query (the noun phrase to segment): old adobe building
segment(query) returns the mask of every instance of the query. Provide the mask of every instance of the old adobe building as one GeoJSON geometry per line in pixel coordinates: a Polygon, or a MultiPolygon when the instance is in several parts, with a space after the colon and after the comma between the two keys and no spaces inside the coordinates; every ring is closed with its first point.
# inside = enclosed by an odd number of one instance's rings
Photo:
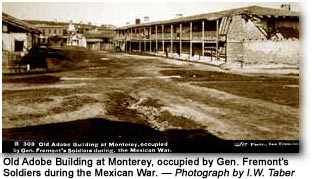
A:
{"type": "Polygon", "coordinates": [[[215,63],[219,65],[224,64],[274,64],[278,63],[298,65],[300,57],[299,25],[299,13],[281,9],[277,9],[255,6],[241,8],[228,10],[217,12],[177,18],[168,20],[138,24],[121,27],[116,29],[115,47],[129,53],[141,53],[153,55],[166,56],[172,58],[215,63]]]}

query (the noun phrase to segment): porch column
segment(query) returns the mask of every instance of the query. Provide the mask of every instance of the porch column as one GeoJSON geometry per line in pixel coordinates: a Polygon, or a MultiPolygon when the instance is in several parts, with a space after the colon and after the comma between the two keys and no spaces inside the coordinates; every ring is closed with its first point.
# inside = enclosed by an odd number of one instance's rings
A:
{"type": "Polygon", "coordinates": [[[145,39],[146,35],[145,37],[146,29],[144,26],[143,36],[144,46],[144,53],[146,50],[146,37],[145,39]]]}
{"type": "Polygon", "coordinates": [[[124,41],[125,45],[125,52],[127,52],[127,41],[128,33],[125,29],[125,38],[122,39],[121,42],[124,41]]]}
{"type": "Polygon", "coordinates": [[[173,26],[171,23],[171,30],[170,43],[170,53],[173,53],[173,26]]]}
{"type": "Polygon", "coordinates": [[[142,49],[141,45],[142,41],[141,36],[141,29],[138,29],[137,38],[139,41],[139,49],[140,53],[142,49]]]}
{"type": "Polygon", "coordinates": [[[216,59],[218,60],[219,59],[219,55],[218,50],[219,46],[218,42],[219,44],[219,19],[217,19],[216,22],[216,59]]]}
{"type": "Polygon", "coordinates": [[[190,61],[192,57],[192,22],[190,22],[190,61]]]}
{"type": "Polygon", "coordinates": [[[150,45],[149,43],[150,47],[149,46],[150,50],[149,48],[151,54],[152,50],[152,39],[151,34],[152,36],[151,29],[151,25],[149,28],[149,39],[150,45]]]}
{"type": "Polygon", "coordinates": [[[155,30],[156,36],[155,34],[156,38],[156,55],[158,51],[158,33],[157,35],[158,31],[157,33],[158,28],[157,30],[157,25],[155,26],[155,30]]]}
{"type": "Polygon", "coordinates": [[[165,53],[164,40],[164,25],[162,25],[162,49],[163,53],[165,53]]]}
{"type": "Polygon", "coordinates": [[[132,28],[130,28],[130,45],[129,43],[130,49],[130,54],[132,51],[132,28]]]}
{"type": "Polygon", "coordinates": [[[180,52],[179,55],[181,58],[182,48],[182,24],[180,24],[180,31],[179,44],[179,48],[180,52]]]}
{"type": "Polygon", "coordinates": [[[204,56],[204,52],[205,40],[205,32],[204,34],[205,30],[205,23],[203,19],[202,24],[202,56],[204,56]]]}

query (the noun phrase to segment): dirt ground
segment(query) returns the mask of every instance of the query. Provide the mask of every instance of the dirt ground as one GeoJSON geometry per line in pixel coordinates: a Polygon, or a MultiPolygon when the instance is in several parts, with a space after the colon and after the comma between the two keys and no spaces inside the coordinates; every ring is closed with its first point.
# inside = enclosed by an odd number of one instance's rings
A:
{"type": "Polygon", "coordinates": [[[83,62],[85,67],[68,71],[45,74],[38,74],[19,76],[3,76],[3,128],[7,129],[16,128],[97,118],[112,121],[121,121],[148,126],[159,131],[173,130],[204,130],[222,139],[244,140],[253,139],[262,139],[299,140],[299,76],[293,75],[275,75],[236,74],[203,64],[198,64],[163,58],[102,52],[91,52],[96,55],[85,56],[78,61],[83,62]]]}

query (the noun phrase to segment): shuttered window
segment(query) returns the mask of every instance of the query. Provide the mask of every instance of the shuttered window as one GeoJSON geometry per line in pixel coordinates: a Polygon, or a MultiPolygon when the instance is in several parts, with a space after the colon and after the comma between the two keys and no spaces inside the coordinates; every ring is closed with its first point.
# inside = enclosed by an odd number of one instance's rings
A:
{"type": "Polygon", "coordinates": [[[15,52],[22,52],[23,50],[24,45],[24,41],[21,41],[15,40],[15,52]]]}

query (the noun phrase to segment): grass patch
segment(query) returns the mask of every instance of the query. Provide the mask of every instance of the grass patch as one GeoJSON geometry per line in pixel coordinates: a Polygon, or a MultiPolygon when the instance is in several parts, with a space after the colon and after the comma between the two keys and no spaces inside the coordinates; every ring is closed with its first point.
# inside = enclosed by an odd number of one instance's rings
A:
{"type": "Polygon", "coordinates": [[[159,102],[160,100],[158,99],[148,98],[144,100],[143,100],[140,105],[149,107],[160,108],[164,105],[159,102]]]}
{"type": "Polygon", "coordinates": [[[54,83],[60,81],[60,78],[55,76],[45,75],[42,75],[38,76],[18,76],[20,77],[12,76],[4,76],[3,78],[3,82],[6,83],[42,83],[54,83]]]}
{"type": "Polygon", "coordinates": [[[168,111],[165,111],[161,112],[159,117],[156,118],[157,122],[161,122],[160,123],[164,122],[168,122],[169,125],[175,127],[180,127],[184,129],[197,129],[202,128],[204,127],[200,124],[196,122],[191,119],[187,118],[183,116],[178,116],[174,115],[168,111]]]}
{"type": "Polygon", "coordinates": [[[286,87],[293,85],[299,85],[299,78],[283,77],[256,76],[248,76],[236,74],[227,73],[211,71],[189,70],[164,70],[160,72],[165,75],[179,75],[184,78],[177,79],[173,79],[180,81],[194,81],[193,85],[215,89],[239,96],[250,98],[260,99],[283,105],[286,105],[294,107],[299,107],[299,88],[295,87],[286,87]]]}
{"type": "Polygon", "coordinates": [[[264,81],[268,82],[273,81],[285,81],[291,84],[293,84],[298,83],[298,79],[294,78],[278,77],[255,76],[250,76],[235,74],[221,72],[211,71],[191,70],[161,70],[160,73],[167,76],[172,76],[177,75],[183,77],[174,80],[183,81],[261,81],[259,82],[264,81]]]}
{"type": "Polygon", "coordinates": [[[60,113],[72,111],[76,111],[77,110],[81,107],[86,104],[95,103],[99,101],[95,99],[88,96],[78,96],[74,95],[76,96],[65,97],[62,102],[60,107],[56,107],[51,109],[52,112],[55,113],[60,113]]]}
{"type": "Polygon", "coordinates": [[[283,105],[286,105],[294,107],[299,107],[299,88],[295,87],[286,87],[290,83],[284,82],[260,82],[262,83],[254,82],[229,82],[225,83],[196,83],[196,85],[203,87],[211,88],[227,92],[232,94],[249,98],[253,98],[260,99],[283,105]]]}
{"type": "Polygon", "coordinates": [[[29,98],[23,99],[19,101],[18,100],[18,104],[28,104],[32,103],[30,104],[37,103],[42,103],[55,101],[53,99],[49,98],[42,97],[42,98],[35,97],[33,98],[29,98]]]}
{"type": "Polygon", "coordinates": [[[30,120],[41,118],[46,116],[46,114],[21,114],[19,115],[14,115],[14,116],[9,118],[9,120],[13,121],[24,120],[26,121],[32,119],[30,120]]]}
{"type": "Polygon", "coordinates": [[[42,89],[33,89],[25,90],[7,91],[2,91],[3,97],[6,100],[21,98],[30,97],[35,97],[33,96],[40,98],[38,97],[44,98],[48,96],[66,96],[74,94],[85,93],[95,93],[99,91],[95,90],[97,89],[84,87],[79,87],[79,89],[75,88],[67,88],[61,89],[63,88],[48,89],[50,88],[42,89]]]}
{"type": "Polygon", "coordinates": [[[135,109],[129,109],[128,107],[132,104],[136,103],[137,101],[138,100],[130,96],[125,93],[121,92],[111,92],[113,93],[109,93],[108,96],[109,100],[107,102],[106,109],[109,115],[112,115],[118,117],[118,119],[123,120],[125,120],[135,122],[142,124],[148,124],[139,114],[135,109]]]}

